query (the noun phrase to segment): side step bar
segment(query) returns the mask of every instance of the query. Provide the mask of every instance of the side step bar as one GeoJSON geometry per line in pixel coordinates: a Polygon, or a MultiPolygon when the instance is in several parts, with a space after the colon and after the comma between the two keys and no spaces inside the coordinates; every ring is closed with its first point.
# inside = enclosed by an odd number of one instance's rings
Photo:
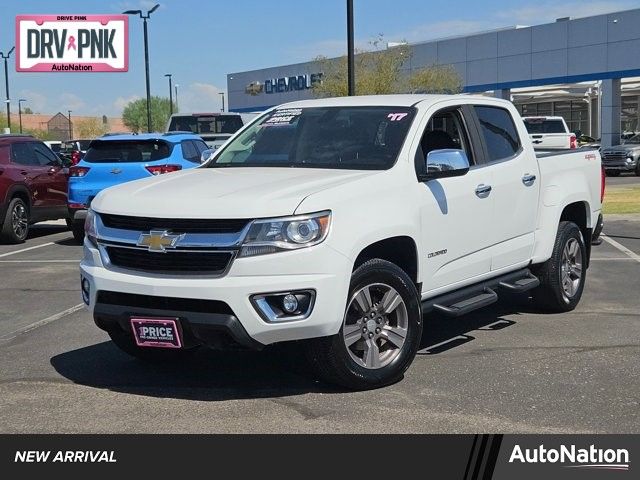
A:
{"type": "Polygon", "coordinates": [[[522,293],[537,287],[540,283],[538,278],[533,275],[527,268],[518,271],[503,275],[445,294],[426,300],[422,302],[423,312],[428,312],[432,310],[436,310],[452,317],[464,315],[474,310],[490,305],[498,300],[498,295],[495,290],[502,290],[514,293],[522,293]]]}

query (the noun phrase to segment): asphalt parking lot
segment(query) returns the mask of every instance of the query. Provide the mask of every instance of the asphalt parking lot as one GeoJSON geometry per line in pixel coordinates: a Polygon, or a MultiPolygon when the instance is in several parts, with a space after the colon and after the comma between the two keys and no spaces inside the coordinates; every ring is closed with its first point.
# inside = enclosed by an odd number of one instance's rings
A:
{"type": "Polygon", "coordinates": [[[578,309],[568,314],[545,315],[532,312],[519,300],[502,303],[456,320],[431,315],[426,320],[422,349],[403,381],[383,389],[365,392],[344,392],[315,381],[295,347],[269,349],[262,352],[226,352],[202,351],[184,364],[160,367],[142,364],[117,350],[81,307],[77,264],[82,252],[62,225],[37,225],[26,244],[0,247],[0,433],[13,432],[123,432],[206,433],[265,432],[391,433],[396,432],[636,432],[640,430],[640,215],[608,217],[605,229],[607,240],[595,248],[584,295],[578,309]]]}

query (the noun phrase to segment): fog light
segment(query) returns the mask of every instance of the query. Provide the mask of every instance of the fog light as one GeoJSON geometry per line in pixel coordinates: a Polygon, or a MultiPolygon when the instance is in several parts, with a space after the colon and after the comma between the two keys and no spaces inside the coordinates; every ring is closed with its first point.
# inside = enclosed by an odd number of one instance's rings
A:
{"type": "Polygon", "coordinates": [[[284,311],[288,313],[292,313],[296,311],[298,308],[298,302],[297,298],[293,295],[291,294],[287,294],[287,295],[283,297],[283,301],[282,302],[284,311]]]}
{"type": "Polygon", "coordinates": [[[259,294],[251,296],[251,301],[254,307],[261,317],[268,322],[277,322],[302,320],[308,318],[312,311],[315,299],[315,290],[305,290],[259,294]]]}
{"type": "Polygon", "coordinates": [[[82,278],[81,280],[81,284],[82,298],[85,304],[88,305],[90,304],[90,283],[86,278],[82,278]]]}

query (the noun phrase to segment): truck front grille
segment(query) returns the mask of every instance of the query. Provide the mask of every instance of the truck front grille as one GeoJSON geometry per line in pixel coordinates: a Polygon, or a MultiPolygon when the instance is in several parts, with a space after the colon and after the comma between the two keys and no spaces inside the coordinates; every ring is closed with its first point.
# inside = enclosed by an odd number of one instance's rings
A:
{"type": "Polygon", "coordinates": [[[602,155],[602,159],[605,161],[622,161],[626,160],[627,155],[626,152],[607,152],[602,155]]]}
{"type": "Polygon", "coordinates": [[[107,246],[106,251],[111,265],[122,268],[155,273],[221,275],[225,273],[234,256],[234,251],[199,251],[195,250],[185,251],[169,251],[165,253],[150,252],[145,249],[111,246],[107,246]]]}
{"type": "Polygon", "coordinates": [[[162,230],[168,230],[183,233],[237,233],[242,231],[251,220],[245,219],[189,219],[185,218],[173,219],[146,217],[137,217],[107,214],[99,214],[104,226],[110,228],[139,231],[162,230]]]}

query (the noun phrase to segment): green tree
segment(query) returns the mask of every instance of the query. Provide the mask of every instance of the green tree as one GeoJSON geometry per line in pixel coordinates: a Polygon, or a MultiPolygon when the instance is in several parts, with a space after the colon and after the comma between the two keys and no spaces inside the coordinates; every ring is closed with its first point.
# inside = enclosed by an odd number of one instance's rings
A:
{"type": "MultiPolygon", "coordinates": [[[[432,65],[409,73],[403,71],[411,59],[411,50],[405,42],[390,48],[380,48],[385,45],[384,38],[381,34],[377,39],[370,43],[370,49],[357,51],[355,57],[355,86],[357,95],[371,95],[401,93],[457,93],[461,91],[462,81],[453,67],[449,66],[432,65]]],[[[347,55],[332,60],[325,57],[318,57],[314,60],[324,74],[322,81],[313,85],[314,95],[322,97],[346,96],[348,92],[347,75],[347,55]]]]}
{"type": "Polygon", "coordinates": [[[23,113],[24,114],[32,114],[34,113],[31,108],[27,106],[27,107],[24,108],[23,113]]]}
{"type": "Polygon", "coordinates": [[[74,136],[81,138],[87,138],[91,139],[101,136],[108,131],[108,125],[106,125],[99,119],[94,117],[81,120],[75,123],[74,128],[74,136]]]}
{"type": "MultiPolygon", "coordinates": [[[[147,122],[146,99],[138,99],[128,103],[124,108],[122,115],[123,123],[133,132],[138,133],[147,131],[147,122]]],[[[152,96],[150,105],[151,115],[151,130],[155,132],[161,132],[165,130],[170,114],[170,104],[169,99],[157,96],[152,96]]],[[[174,104],[174,112],[177,111],[174,104]]]]}

